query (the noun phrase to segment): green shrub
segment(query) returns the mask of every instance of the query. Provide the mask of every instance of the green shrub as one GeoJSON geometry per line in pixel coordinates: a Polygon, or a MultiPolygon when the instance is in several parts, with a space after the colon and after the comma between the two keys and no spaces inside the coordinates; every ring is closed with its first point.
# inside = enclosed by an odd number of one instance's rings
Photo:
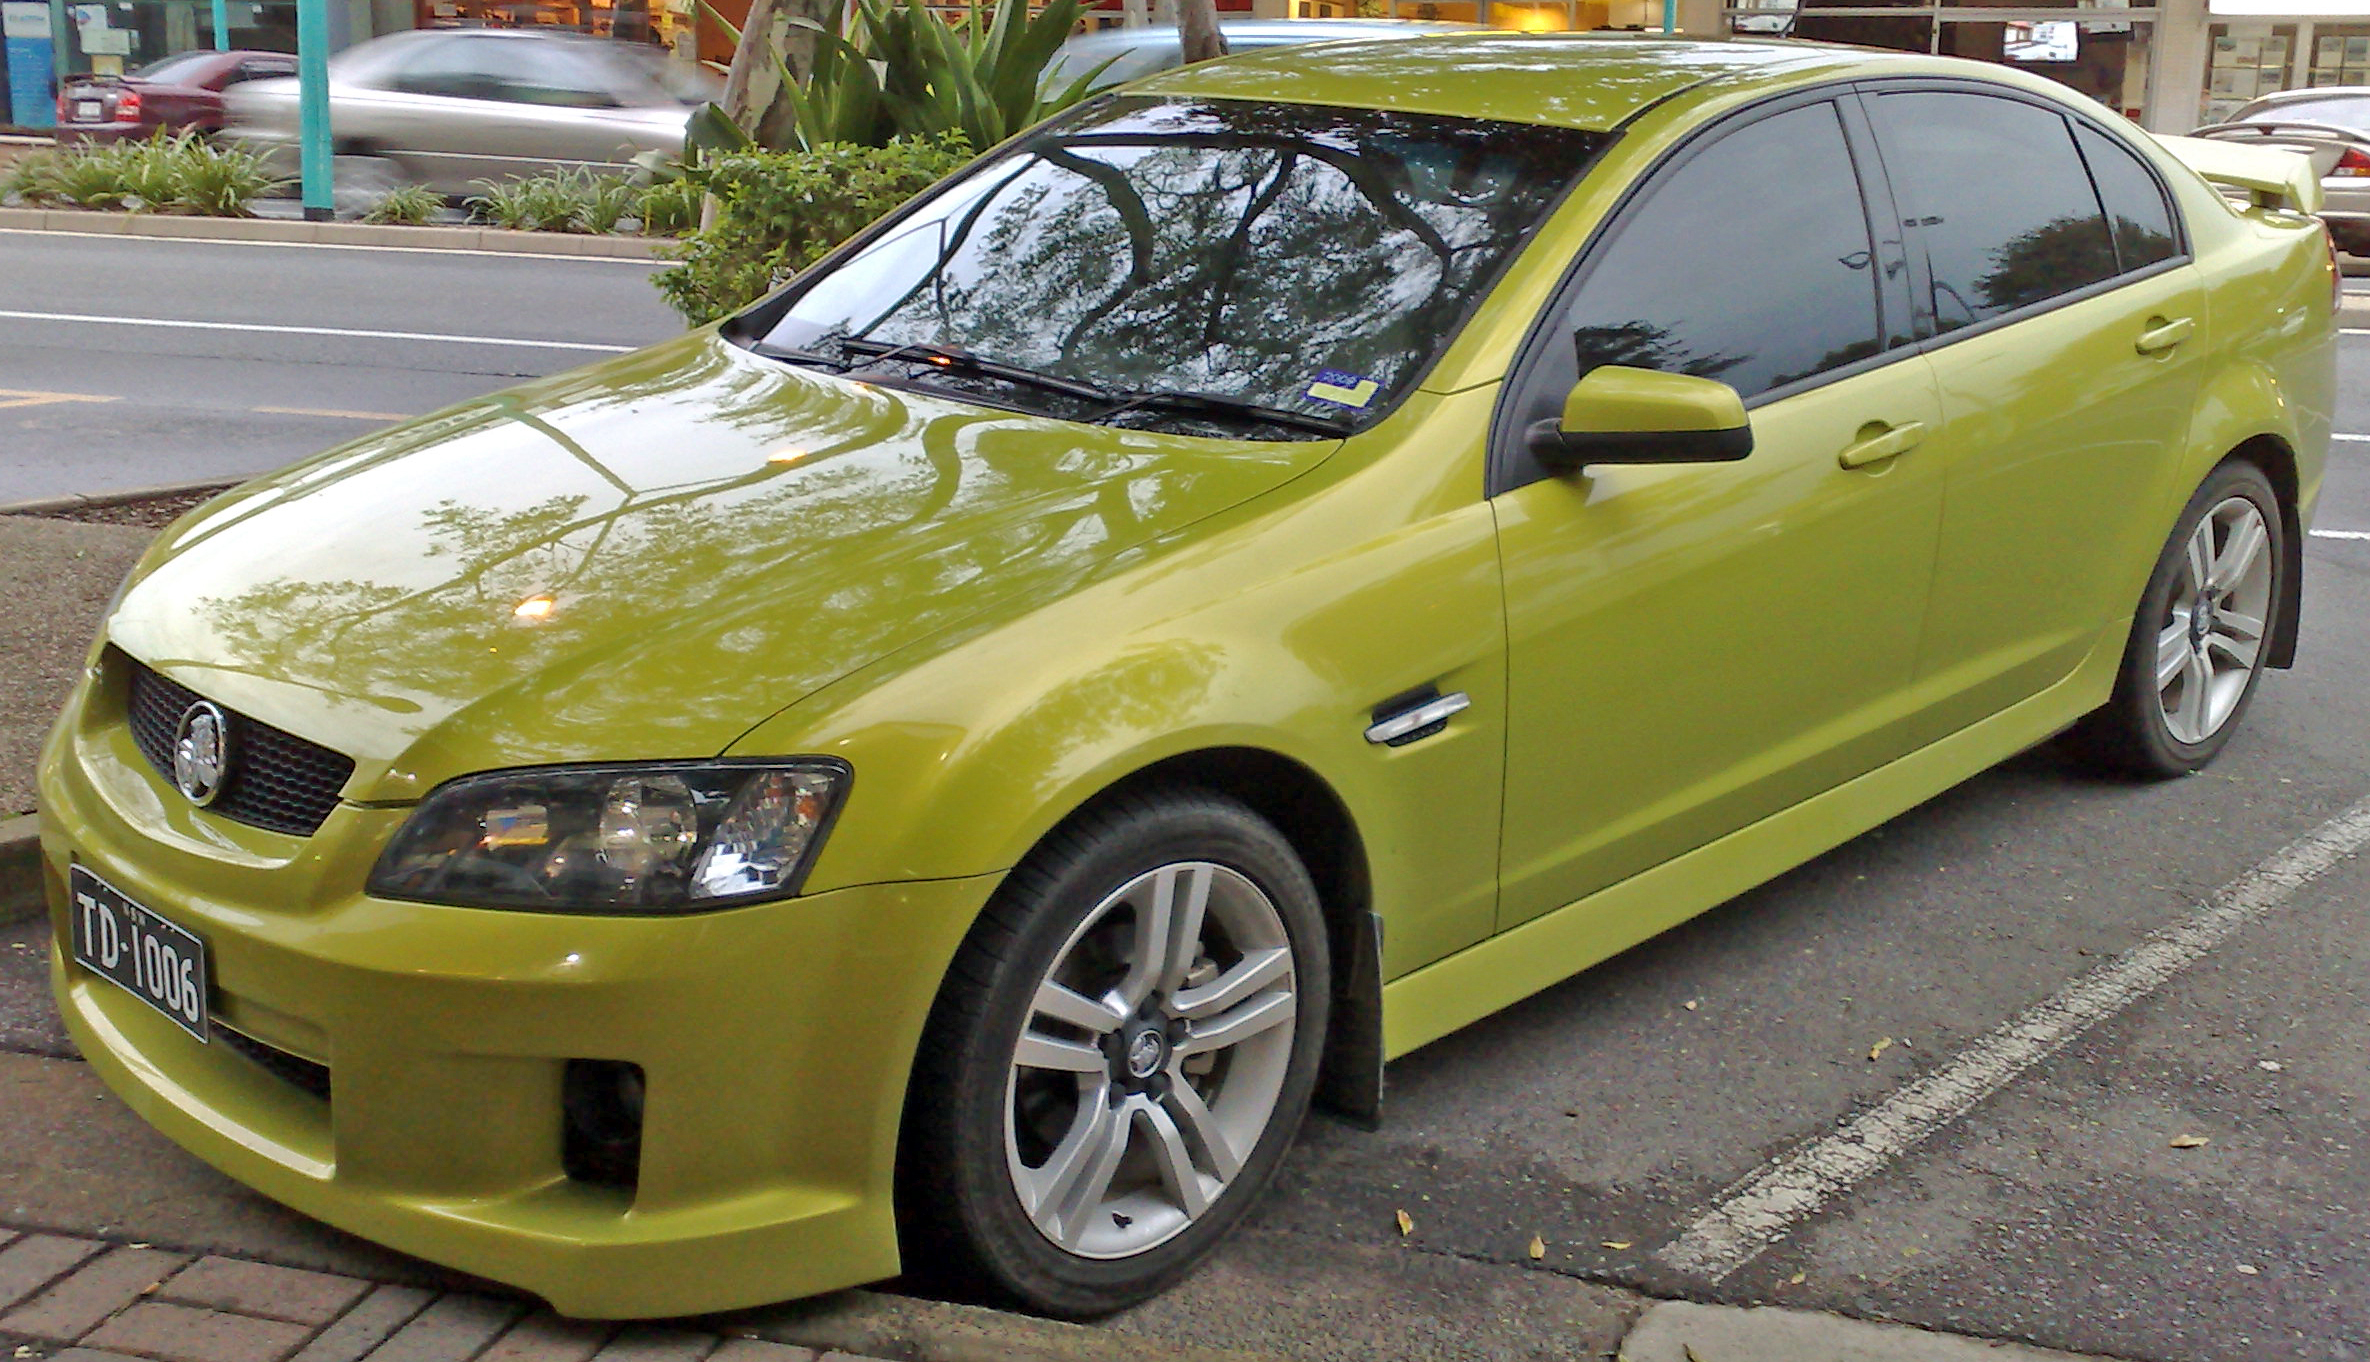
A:
{"type": "Polygon", "coordinates": [[[699,185],[686,178],[679,176],[654,182],[641,190],[639,204],[642,233],[655,236],[677,236],[693,230],[697,225],[704,192],[699,185]]]}
{"type": "Polygon", "coordinates": [[[487,191],[468,200],[470,208],[482,219],[509,230],[585,233],[614,232],[623,219],[636,215],[640,192],[626,176],[597,174],[584,167],[575,167],[508,182],[478,181],[487,191]]]}
{"type": "Polygon", "coordinates": [[[31,203],[109,210],[122,209],[190,213],[212,216],[249,216],[248,203],[280,184],[260,157],[236,148],[217,146],[189,133],[169,137],[161,133],[150,140],[106,145],[83,144],[36,152],[20,160],[0,183],[0,199],[13,197],[31,203]]]}
{"type": "Polygon", "coordinates": [[[172,203],[178,208],[202,215],[240,217],[252,216],[249,203],[281,186],[283,178],[273,173],[262,156],[238,148],[214,144],[187,134],[153,153],[171,164],[172,203]]]}
{"type": "Polygon", "coordinates": [[[677,263],[653,275],[656,285],[693,324],[703,324],[737,310],[969,160],[970,146],[959,133],[930,138],[896,140],[881,148],[835,144],[795,152],[742,151],[700,160],[684,169],[683,181],[718,201],[716,221],[665,251],[677,263]]]}
{"type": "Polygon", "coordinates": [[[638,216],[641,193],[626,177],[617,175],[587,175],[581,198],[578,220],[583,230],[603,234],[615,232],[623,219],[638,216]]]}
{"type": "Polygon", "coordinates": [[[361,221],[372,224],[416,226],[428,224],[444,206],[444,197],[422,185],[406,184],[389,191],[362,216],[361,221]]]}

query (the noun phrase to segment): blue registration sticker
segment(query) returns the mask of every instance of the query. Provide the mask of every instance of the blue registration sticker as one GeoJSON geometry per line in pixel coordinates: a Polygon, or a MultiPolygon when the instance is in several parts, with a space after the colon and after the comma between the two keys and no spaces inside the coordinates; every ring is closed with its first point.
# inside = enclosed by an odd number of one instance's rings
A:
{"type": "Polygon", "coordinates": [[[1323,369],[1305,390],[1305,396],[1332,404],[1355,409],[1363,409],[1369,406],[1379,391],[1380,383],[1373,378],[1333,369],[1323,369]]]}

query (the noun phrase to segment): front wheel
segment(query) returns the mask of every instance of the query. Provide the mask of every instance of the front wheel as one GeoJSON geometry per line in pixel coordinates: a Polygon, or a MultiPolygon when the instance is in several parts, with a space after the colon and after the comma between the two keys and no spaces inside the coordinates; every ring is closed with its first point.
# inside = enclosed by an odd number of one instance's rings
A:
{"type": "Polygon", "coordinates": [[[900,1162],[900,1209],[908,1270],[1066,1318],[1101,1315],[1152,1296],[1188,1272],[1244,1213],[1272,1176],[1309,1106],[1326,1029],[1330,988],[1323,919],[1312,881],[1286,839],[1246,807],[1210,793],[1180,792],[1114,804],[1059,833],[1010,876],[965,943],[934,1010],[914,1072],[900,1162]]]}
{"type": "Polygon", "coordinates": [[[2287,555],[2279,500],[2267,477],[2251,463],[2233,460],[2220,465],[2194,494],[2161,555],[2140,602],[2110,703],[2085,718],[2069,736],[2074,750],[2092,764],[2119,773],[2156,779],[2190,773],[2209,763],[2234,733],[2263,667],[2285,583],[2287,555]]]}

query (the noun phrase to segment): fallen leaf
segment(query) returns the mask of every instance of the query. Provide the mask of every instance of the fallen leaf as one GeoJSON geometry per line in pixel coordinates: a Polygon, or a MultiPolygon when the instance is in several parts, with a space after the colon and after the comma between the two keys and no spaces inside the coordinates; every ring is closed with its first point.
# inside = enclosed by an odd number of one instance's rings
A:
{"type": "Polygon", "coordinates": [[[1682,1343],[1682,1351],[1686,1362],[1705,1362],[1689,1345],[1682,1343]]]}
{"type": "Polygon", "coordinates": [[[2251,1276],[2259,1274],[2259,1269],[2253,1265],[2245,1264],[2238,1264],[2235,1269],[2238,1273],[2251,1276]]]}
{"type": "Polygon", "coordinates": [[[1694,1011],[1699,1009],[1700,1005],[1700,1000],[1691,1000],[1686,1001],[1684,1005],[1686,1010],[1694,1011]]]}
{"type": "Polygon", "coordinates": [[[1414,1227],[1414,1221],[1411,1215],[1404,1209],[1396,1211],[1396,1221],[1399,1231],[1403,1237],[1410,1235],[1414,1227]]]}
{"type": "Polygon", "coordinates": [[[2257,1067],[2261,1070],[2268,1072],[2281,1072],[2285,1067],[2281,1062],[2274,1060],[2265,1060],[2259,1062],[2257,1067]]]}
{"type": "Polygon", "coordinates": [[[1535,1235],[1529,1242],[1527,1251],[1530,1258],[1534,1260],[1543,1259],[1546,1253],[1546,1246],[1542,1237],[1535,1235]]]}
{"type": "Polygon", "coordinates": [[[1796,1272],[1789,1280],[1789,1284],[1800,1285],[1806,1280],[1806,1272],[1796,1272]]]}
{"type": "Polygon", "coordinates": [[[127,1246],[133,1249],[147,1249],[151,1247],[151,1243],[140,1241],[132,1241],[127,1246]]]}
{"type": "Polygon", "coordinates": [[[1871,1062],[1876,1061],[1885,1050],[1891,1047],[1894,1042],[1891,1037],[1881,1039],[1870,1049],[1868,1057],[1871,1062]]]}
{"type": "Polygon", "coordinates": [[[1609,1241],[1601,1241],[1602,1247],[1613,1250],[1625,1250],[1632,1247],[1632,1241],[1609,1241]]]}
{"type": "Polygon", "coordinates": [[[2207,1137],[2193,1134],[2184,1134],[2172,1138],[2169,1142],[2170,1147],[2180,1149],[2203,1147],[2209,1143],[2207,1137]]]}

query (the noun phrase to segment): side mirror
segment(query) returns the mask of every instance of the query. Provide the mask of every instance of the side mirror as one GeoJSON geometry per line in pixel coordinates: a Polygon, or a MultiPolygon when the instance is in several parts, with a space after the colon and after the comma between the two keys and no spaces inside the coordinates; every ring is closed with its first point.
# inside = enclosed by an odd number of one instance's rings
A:
{"type": "Polygon", "coordinates": [[[1535,421],[1525,432],[1528,446],[1541,463],[1557,473],[1575,472],[1589,465],[1729,462],[1748,457],[1754,441],[1740,395],[1728,385],[1702,377],[1603,364],[1584,375],[1568,394],[1560,419],[1535,421]]]}

